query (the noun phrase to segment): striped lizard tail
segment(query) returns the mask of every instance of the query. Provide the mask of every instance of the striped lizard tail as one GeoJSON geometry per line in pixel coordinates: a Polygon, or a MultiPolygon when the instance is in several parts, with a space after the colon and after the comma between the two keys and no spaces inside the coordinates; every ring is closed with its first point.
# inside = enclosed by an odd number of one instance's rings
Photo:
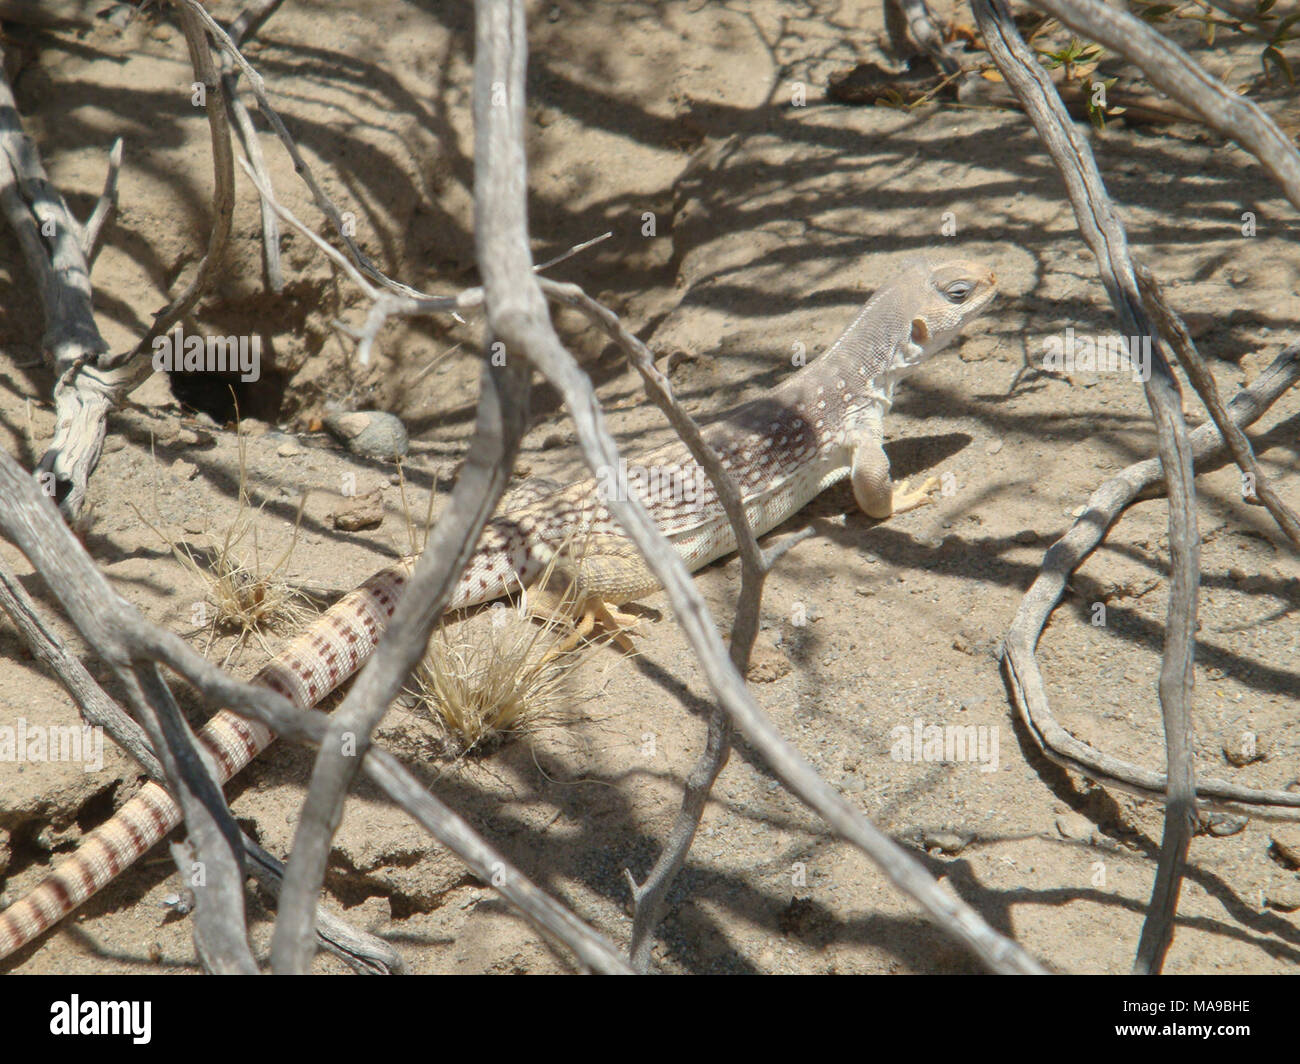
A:
{"type": "MultiPolygon", "coordinates": [[[[60,863],[31,893],[0,913],[0,958],[7,956],[51,928],[151,849],[182,821],[180,809],[166,789],[151,781],[108,821],[90,833],[76,852],[60,863]]],[[[404,568],[396,567],[380,571],[338,602],[295,638],[252,681],[280,693],[302,710],[313,706],[355,672],[373,651],[407,580],[404,568]]],[[[199,732],[198,739],[211,754],[225,784],[275,739],[274,733],[262,725],[223,709],[199,732]]]]}

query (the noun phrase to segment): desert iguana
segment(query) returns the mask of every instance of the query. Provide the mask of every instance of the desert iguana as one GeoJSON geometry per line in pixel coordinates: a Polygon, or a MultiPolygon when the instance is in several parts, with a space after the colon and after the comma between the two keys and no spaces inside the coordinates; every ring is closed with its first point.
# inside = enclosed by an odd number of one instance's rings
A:
{"type": "MultiPolygon", "coordinates": [[[[859,508],[880,519],[923,502],[932,480],[913,493],[892,484],[880,428],[899,377],[946,346],[966,323],[981,314],[995,293],[995,277],[989,266],[946,253],[910,257],[897,268],[828,351],[763,396],[720,416],[704,433],[739,486],[756,535],[783,523],[823,490],[848,476],[859,508]]],[[[448,606],[453,611],[489,602],[535,583],[554,558],[553,577],[575,586],[586,620],[615,620],[608,610],[658,588],[642,559],[600,502],[608,490],[637,490],[660,527],[692,572],[735,549],[735,537],[707,477],[679,441],[647,454],[637,464],[638,475],[603,477],[577,484],[492,519],[448,606]]],[[[31,892],[0,914],[0,957],[8,955],[54,925],[165,837],[182,819],[177,805],[164,788],[150,781],[31,892]]],[[[407,578],[401,564],[378,572],[338,602],[286,646],[254,679],[304,708],[313,706],[357,670],[375,647],[407,578]]],[[[275,738],[268,728],[223,710],[199,734],[226,782],[275,738]]]]}

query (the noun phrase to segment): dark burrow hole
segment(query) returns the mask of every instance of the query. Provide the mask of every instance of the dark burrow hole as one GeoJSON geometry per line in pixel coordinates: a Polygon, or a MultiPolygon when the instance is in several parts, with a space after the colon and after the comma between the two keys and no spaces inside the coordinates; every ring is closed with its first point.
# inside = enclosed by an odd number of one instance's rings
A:
{"type": "Polygon", "coordinates": [[[168,375],[172,392],[178,402],[208,415],[221,425],[233,423],[237,418],[256,418],[274,425],[281,419],[282,404],[287,386],[287,374],[263,369],[257,381],[244,381],[239,373],[170,371],[168,375]]]}

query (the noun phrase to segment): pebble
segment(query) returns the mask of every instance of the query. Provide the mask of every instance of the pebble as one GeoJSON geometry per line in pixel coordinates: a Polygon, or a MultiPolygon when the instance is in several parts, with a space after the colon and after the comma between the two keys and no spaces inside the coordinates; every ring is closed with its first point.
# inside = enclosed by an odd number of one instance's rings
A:
{"type": "Polygon", "coordinates": [[[352,505],[333,514],[332,521],[335,528],[344,531],[355,531],[376,528],[382,524],[384,517],[384,510],[381,489],[375,490],[354,500],[352,505]]]}
{"type": "Polygon", "coordinates": [[[1300,825],[1280,825],[1271,830],[1270,837],[1274,849],[1284,862],[1292,867],[1300,868],[1300,825]]]}
{"type": "Polygon", "coordinates": [[[1283,912],[1293,912],[1300,909],[1300,884],[1285,884],[1268,890],[1265,897],[1265,904],[1272,909],[1283,912]]]}
{"type": "Polygon", "coordinates": [[[304,449],[294,441],[289,440],[279,446],[276,452],[278,456],[286,458],[297,457],[306,453],[304,449]]]}
{"type": "Polygon", "coordinates": [[[1240,767],[1266,759],[1267,754],[1263,737],[1257,733],[1249,731],[1243,731],[1223,742],[1222,748],[1225,759],[1233,766],[1240,767]]]}
{"type": "Polygon", "coordinates": [[[363,457],[378,459],[391,459],[405,456],[409,450],[409,438],[401,421],[393,415],[382,411],[358,411],[345,413],[331,414],[324,419],[324,426],[333,435],[351,452],[363,457]]]}
{"type": "Polygon", "coordinates": [[[923,837],[923,844],[927,851],[937,849],[948,855],[955,855],[960,853],[969,843],[973,839],[973,834],[947,830],[927,831],[923,837]]]}
{"type": "Polygon", "coordinates": [[[1062,837],[1073,840],[1091,842],[1096,830],[1095,825],[1086,817],[1077,813],[1065,813],[1056,818],[1056,828],[1062,837]]]}
{"type": "Polygon", "coordinates": [[[1208,812],[1201,817],[1205,833],[1215,837],[1227,837],[1242,832],[1249,821],[1249,817],[1221,812],[1208,812]]]}

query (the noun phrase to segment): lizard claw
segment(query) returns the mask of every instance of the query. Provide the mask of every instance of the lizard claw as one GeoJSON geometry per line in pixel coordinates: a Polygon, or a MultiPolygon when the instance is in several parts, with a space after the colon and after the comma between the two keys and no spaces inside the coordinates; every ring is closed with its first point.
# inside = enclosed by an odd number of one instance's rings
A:
{"type": "MultiPolygon", "coordinates": [[[[543,661],[548,661],[570,652],[589,637],[597,627],[610,634],[612,640],[626,653],[635,654],[637,649],[627,633],[639,625],[641,618],[624,612],[599,598],[589,597],[583,602],[572,632],[545,653],[543,661]]],[[[549,616],[553,618],[563,613],[563,609],[550,611],[549,616]]],[[[534,611],[534,616],[544,611],[534,611]]]]}
{"type": "Polygon", "coordinates": [[[894,487],[892,513],[897,514],[934,502],[928,493],[941,483],[937,477],[928,477],[916,490],[908,491],[909,481],[904,481],[894,487]]]}

